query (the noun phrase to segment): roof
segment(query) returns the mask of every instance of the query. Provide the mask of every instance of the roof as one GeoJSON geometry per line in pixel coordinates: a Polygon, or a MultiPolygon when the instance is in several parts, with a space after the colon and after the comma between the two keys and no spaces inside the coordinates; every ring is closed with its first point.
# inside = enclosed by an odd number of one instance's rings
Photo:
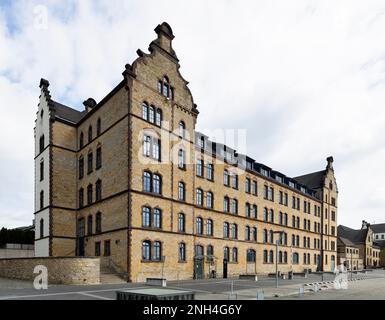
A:
{"type": "Polygon", "coordinates": [[[375,243],[375,245],[381,249],[385,248],[385,240],[376,240],[375,243]]]}
{"type": "Polygon", "coordinates": [[[342,225],[339,225],[337,229],[338,237],[347,239],[353,243],[356,244],[363,243],[366,241],[367,231],[369,229],[365,229],[355,230],[350,228],[342,225]]]}
{"type": "Polygon", "coordinates": [[[346,246],[355,247],[356,245],[348,239],[343,237],[338,237],[338,242],[339,242],[346,246]]]}
{"type": "Polygon", "coordinates": [[[317,189],[323,186],[324,181],[324,177],[326,173],[326,170],[321,170],[323,171],[320,171],[304,175],[292,178],[302,184],[312,189],[317,189]]]}
{"type": "Polygon", "coordinates": [[[385,223],[381,223],[383,224],[371,224],[370,226],[374,233],[385,233],[385,223]]]}
{"type": "Polygon", "coordinates": [[[78,123],[85,114],[86,113],[85,111],[81,112],[64,105],[52,100],[52,103],[55,110],[56,111],[55,116],[62,119],[75,123],[78,123]]]}

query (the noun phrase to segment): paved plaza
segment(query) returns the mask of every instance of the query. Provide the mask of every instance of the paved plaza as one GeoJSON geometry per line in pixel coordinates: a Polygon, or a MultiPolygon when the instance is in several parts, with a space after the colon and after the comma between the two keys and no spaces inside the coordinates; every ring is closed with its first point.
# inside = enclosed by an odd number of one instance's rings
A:
{"type": "MultiPolygon", "coordinates": [[[[377,270],[366,273],[352,274],[352,281],[348,281],[348,289],[335,290],[333,283],[335,276],[331,274],[311,274],[306,278],[299,276],[291,280],[280,280],[278,290],[275,286],[275,278],[260,276],[257,282],[249,280],[227,279],[194,280],[184,281],[169,281],[166,288],[194,291],[196,300],[228,300],[231,293],[235,295],[238,300],[255,300],[262,297],[267,300],[278,299],[334,299],[385,299],[385,270],[377,270]],[[318,283],[321,290],[315,293],[313,283],[318,283]],[[304,288],[304,293],[300,294],[300,288],[304,288]]],[[[141,283],[134,284],[128,283],[79,286],[53,285],[46,290],[34,290],[32,282],[4,279],[0,279],[0,300],[116,300],[116,291],[132,288],[149,288],[145,284],[141,283]]]]}

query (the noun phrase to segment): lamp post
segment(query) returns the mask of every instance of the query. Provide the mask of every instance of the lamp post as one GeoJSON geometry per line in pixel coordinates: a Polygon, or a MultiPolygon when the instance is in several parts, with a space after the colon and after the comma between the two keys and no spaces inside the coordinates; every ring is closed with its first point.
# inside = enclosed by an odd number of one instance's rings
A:
{"type": "Polygon", "coordinates": [[[352,281],[353,275],[352,277],[353,273],[353,259],[352,254],[353,256],[353,250],[356,250],[354,249],[350,249],[350,251],[351,255],[350,253],[351,258],[350,269],[351,277],[350,277],[352,281]]]}
{"type": "Polygon", "coordinates": [[[281,242],[283,231],[273,231],[273,234],[280,234],[279,239],[276,240],[276,287],[277,289],[279,285],[278,274],[278,260],[279,254],[278,256],[279,244],[280,240],[281,242]]]}

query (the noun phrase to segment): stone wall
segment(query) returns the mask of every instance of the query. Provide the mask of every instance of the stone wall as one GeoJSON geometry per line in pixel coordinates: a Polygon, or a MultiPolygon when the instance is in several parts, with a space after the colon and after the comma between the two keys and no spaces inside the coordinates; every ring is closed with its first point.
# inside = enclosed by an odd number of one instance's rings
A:
{"type": "Polygon", "coordinates": [[[100,260],[97,258],[80,258],[56,257],[54,258],[28,258],[6,259],[0,259],[0,277],[23,280],[29,280],[33,281],[38,274],[34,274],[34,268],[40,264],[48,268],[48,284],[73,284],[77,285],[82,284],[100,284],[100,260]]]}

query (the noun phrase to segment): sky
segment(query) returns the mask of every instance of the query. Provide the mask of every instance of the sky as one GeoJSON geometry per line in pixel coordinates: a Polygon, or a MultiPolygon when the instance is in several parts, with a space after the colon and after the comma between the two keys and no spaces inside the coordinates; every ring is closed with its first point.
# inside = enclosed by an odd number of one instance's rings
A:
{"type": "Polygon", "coordinates": [[[156,38],[154,28],[163,21],[170,23],[176,37],[172,43],[181,64],[181,72],[189,85],[200,112],[197,129],[203,131],[219,129],[247,129],[247,153],[257,161],[292,177],[325,169],[327,156],[332,155],[339,192],[338,223],[359,229],[363,218],[371,223],[385,222],[385,128],[385,2],[344,0],[268,1],[199,0],[189,1],[60,0],[0,0],[0,180],[0,226],[15,227],[31,224],[33,218],[34,178],[34,140],[33,131],[40,91],[38,87],[40,78],[48,78],[53,99],[83,111],[82,102],[90,96],[99,102],[121,79],[125,64],[134,62],[138,47],[146,52],[150,42],[156,38]]]}

